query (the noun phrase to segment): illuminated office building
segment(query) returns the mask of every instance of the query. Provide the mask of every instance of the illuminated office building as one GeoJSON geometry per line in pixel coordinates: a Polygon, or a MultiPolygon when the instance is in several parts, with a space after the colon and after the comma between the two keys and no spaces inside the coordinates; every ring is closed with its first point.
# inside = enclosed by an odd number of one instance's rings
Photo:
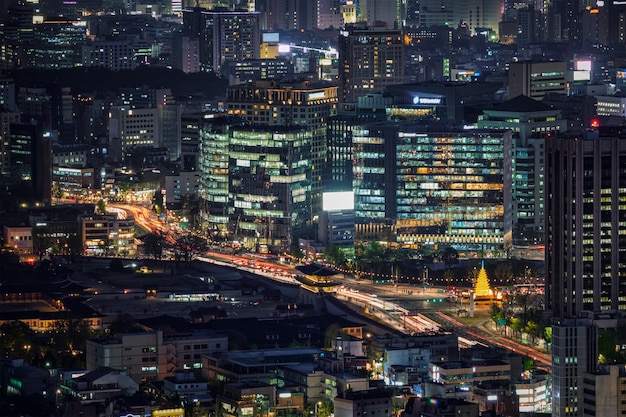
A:
{"type": "Polygon", "coordinates": [[[373,93],[381,93],[389,85],[400,84],[404,82],[404,44],[401,30],[389,29],[382,27],[368,27],[364,24],[349,25],[341,31],[338,39],[339,65],[339,79],[340,87],[339,94],[341,102],[356,102],[358,97],[373,93]]]}
{"type": "Polygon", "coordinates": [[[231,200],[228,208],[233,240],[242,242],[244,246],[254,248],[258,245],[266,245],[270,248],[286,250],[290,247],[294,233],[305,228],[311,217],[311,188],[310,184],[312,131],[304,127],[280,127],[268,126],[246,127],[232,127],[229,136],[229,195],[231,200]]]}
{"type": "Polygon", "coordinates": [[[511,133],[479,130],[430,132],[410,124],[373,123],[352,131],[353,142],[355,209],[357,236],[375,238],[377,233],[384,233],[392,226],[397,241],[409,244],[450,244],[461,250],[503,250],[511,244],[511,226],[504,213],[510,199],[510,188],[504,186],[510,182],[511,133]]]}
{"type": "Polygon", "coordinates": [[[553,400],[552,416],[567,417],[594,415],[619,415],[589,412],[600,405],[595,398],[588,397],[594,391],[583,385],[583,381],[593,383],[591,375],[599,370],[599,346],[597,328],[613,329],[626,307],[626,140],[618,131],[606,133],[602,130],[569,137],[557,137],[546,142],[546,310],[552,314],[553,400]]]}
{"type": "Polygon", "coordinates": [[[237,126],[237,121],[223,117],[216,118],[209,115],[199,120],[199,133],[198,144],[199,148],[198,161],[198,167],[200,171],[200,184],[199,193],[202,203],[202,217],[207,226],[207,234],[212,239],[225,239],[230,237],[228,212],[229,196],[229,141],[231,126],[237,126]]]}
{"type": "Polygon", "coordinates": [[[273,126],[292,126],[305,127],[312,132],[311,155],[311,168],[312,216],[316,216],[321,208],[321,195],[328,183],[327,176],[327,142],[326,137],[327,125],[329,118],[337,113],[337,87],[326,83],[314,83],[300,80],[294,81],[257,80],[252,83],[232,86],[228,87],[226,101],[227,111],[229,115],[240,117],[249,123],[273,126]]]}

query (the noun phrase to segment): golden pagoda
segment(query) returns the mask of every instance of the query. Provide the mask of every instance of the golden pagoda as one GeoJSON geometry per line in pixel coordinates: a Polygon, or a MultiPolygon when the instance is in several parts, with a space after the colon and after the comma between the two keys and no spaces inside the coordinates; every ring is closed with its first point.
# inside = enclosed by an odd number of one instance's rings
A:
{"type": "Polygon", "coordinates": [[[491,299],[493,296],[493,292],[490,286],[485,267],[484,266],[484,262],[483,260],[474,288],[475,299],[491,299]]]}

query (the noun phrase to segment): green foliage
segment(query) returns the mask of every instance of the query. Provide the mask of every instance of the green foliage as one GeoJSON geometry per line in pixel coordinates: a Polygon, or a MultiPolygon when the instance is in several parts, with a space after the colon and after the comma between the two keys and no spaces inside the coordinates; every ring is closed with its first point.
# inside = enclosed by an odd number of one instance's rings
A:
{"type": "Polygon", "coordinates": [[[105,200],[103,199],[102,199],[98,201],[96,205],[96,213],[101,214],[106,214],[107,212],[107,205],[105,200]]]}
{"type": "Polygon", "coordinates": [[[496,267],[494,273],[495,277],[497,281],[507,283],[505,282],[510,282],[513,278],[513,273],[511,269],[511,265],[507,262],[499,263],[496,267]]]}
{"type": "Polygon", "coordinates": [[[155,212],[157,214],[161,214],[165,212],[164,202],[163,197],[163,195],[160,190],[156,190],[154,194],[152,200],[152,208],[155,212]]]}
{"type": "Polygon", "coordinates": [[[622,350],[622,346],[626,345],[626,324],[622,320],[616,328],[604,329],[598,329],[598,350],[600,363],[605,364],[622,364],[626,363],[626,350],[622,350]]]}
{"type": "Polygon", "coordinates": [[[145,236],[143,242],[144,250],[147,255],[153,256],[155,260],[161,258],[164,245],[165,244],[164,239],[160,234],[154,233],[150,233],[145,236]]]}
{"type": "Polygon", "coordinates": [[[490,318],[495,322],[497,323],[499,319],[504,318],[504,316],[502,308],[496,303],[492,303],[490,307],[489,314],[490,318]]]}
{"type": "Polygon", "coordinates": [[[331,246],[326,247],[324,254],[324,258],[330,263],[338,267],[346,267],[346,258],[342,250],[338,246],[334,245],[329,245],[331,246]]]}

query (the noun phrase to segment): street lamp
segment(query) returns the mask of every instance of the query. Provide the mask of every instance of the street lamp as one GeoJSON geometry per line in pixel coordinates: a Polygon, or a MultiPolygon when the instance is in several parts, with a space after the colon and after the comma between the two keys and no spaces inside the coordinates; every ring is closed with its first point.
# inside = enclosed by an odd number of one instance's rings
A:
{"type": "Polygon", "coordinates": [[[319,417],[318,411],[318,407],[323,404],[322,403],[321,401],[317,401],[315,404],[314,408],[315,412],[315,417],[319,417]]]}

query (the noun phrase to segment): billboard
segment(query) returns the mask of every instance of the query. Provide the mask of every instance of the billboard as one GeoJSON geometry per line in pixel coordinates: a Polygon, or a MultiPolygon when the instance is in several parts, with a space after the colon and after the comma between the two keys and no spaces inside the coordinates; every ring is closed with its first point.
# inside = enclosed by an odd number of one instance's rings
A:
{"type": "Polygon", "coordinates": [[[322,207],[323,211],[333,211],[350,210],[354,210],[354,191],[344,191],[342,192],[327,192],[323,193],[322,198],[322,207]]]}

